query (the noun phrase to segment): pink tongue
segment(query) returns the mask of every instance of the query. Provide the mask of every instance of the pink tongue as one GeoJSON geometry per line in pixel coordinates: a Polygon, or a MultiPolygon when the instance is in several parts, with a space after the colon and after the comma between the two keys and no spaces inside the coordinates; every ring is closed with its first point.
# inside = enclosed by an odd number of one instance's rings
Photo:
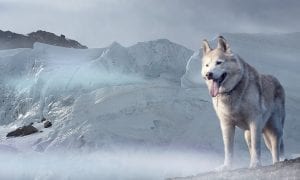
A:
{"type": "Polygon", "coordinates": [[[219,87],[217,82],[216,81],[212,81],[211,87],[210,90],[210,95],[213,97],[217,96],[218,94],[219,87]]]}

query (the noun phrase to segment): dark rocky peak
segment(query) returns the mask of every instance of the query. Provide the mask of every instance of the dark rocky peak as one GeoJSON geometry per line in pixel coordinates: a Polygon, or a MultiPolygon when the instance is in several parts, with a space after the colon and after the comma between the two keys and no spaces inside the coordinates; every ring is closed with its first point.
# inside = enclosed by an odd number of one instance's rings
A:
{"type": "Polygon", "coordinates": [[[38,30],[38,31],[27,34],[29,35],[27,36],[35,42],[38,42],[52,45],[65,47],[82,49],[88,48],[86,46],[82,45],[78,42],[74,40],[68,39],[62,34],[59,36],[56,35],[56,34],[49,32],[38,30]]]}
{"type": "Polygon", "coordinates": [[[19,34],[9,31],[1,31],[0,29],[0,49],[4,49],[25,48],[33,48],[33,43],[38,42],[56,46],[66,47],[69,48],[74,48],[83,49],[87,48],[87,47],[74,40],[68,39],[64,36],[66,35],[61,35],[59,36],[53,33],[40,30],[30,33],[27,35],[19,34]]]}
{"type": "Polygon", "coordinates": [[[31,48],[33,47],[33,43],[31,39],[27,36],[25,36],[21,34],[14,33],[10,31],[4,31],[0,30],[0,49],[6,49],[23,48],[31,48]]]}

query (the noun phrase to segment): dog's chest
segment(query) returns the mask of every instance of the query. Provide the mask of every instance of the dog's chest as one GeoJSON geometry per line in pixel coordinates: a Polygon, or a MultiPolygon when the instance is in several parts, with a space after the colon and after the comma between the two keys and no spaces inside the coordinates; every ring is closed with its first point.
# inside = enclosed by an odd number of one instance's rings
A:
{"type": "Polygon", "coordinates": [[[245,108],[245,105],[239,101],[235,101],[233,102],[227,99],[226,100],[217,98],[213,100],[214,107],[216,112],[218,116],[221,121],[229,121],[235,125],[243,129],[248,129],[248,125],[249,109],[245,108]]]}

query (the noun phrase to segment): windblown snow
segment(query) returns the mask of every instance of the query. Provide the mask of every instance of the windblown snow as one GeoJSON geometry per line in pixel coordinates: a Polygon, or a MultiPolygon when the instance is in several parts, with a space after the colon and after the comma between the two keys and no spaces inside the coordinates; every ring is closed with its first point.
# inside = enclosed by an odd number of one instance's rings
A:
{"type": "MultiPolygon", "coordinates": [[[[106,48],[88,49],[71,49],[36,43],[33,49],[0,50],[0,156],[11,163],[0,163],[0,169],[8,169],[0,172],[5,177],[45,179],[56,179],[106,177],[103,179],[156,179],[173,176],[184,176],[210,170],[222,162],[223,147],[218,120],[215,115],[207,89],[204,85],[200,73],[201,63],[200,58],[201,52],[195,52],[165,39],[142,42],[126,48],[115,42],[106,48]],[[7,132],[32,122],[41,132],[22,137],[6,138],[7,132]],[[54,123],[51,128],[44,129],[40,122],[43,117],[54,123]],[[37,168],[41,164],[49,164],[42,168],[37,168]]],[[[300,97],[299,93],[300,88],[298,70],[300,66],[299,33],[274,35],[256,34],[223,34],[232,46],[232,50],[258,69],[260,72],[277,76],[285,88],[287,97],[286,107],[287,113],[284,135],[287,155],[299,153],[300,147],[300,138],[299,134],[300,124],[298,120],[300,97]]],[[[235,147],[238,155],[242,156],[243,166],[247,164],[248,156],[243,138],[237,134],[235,147]]],[[[263,152],[265,163],[270,164],[270,154],[263,152]]]]}

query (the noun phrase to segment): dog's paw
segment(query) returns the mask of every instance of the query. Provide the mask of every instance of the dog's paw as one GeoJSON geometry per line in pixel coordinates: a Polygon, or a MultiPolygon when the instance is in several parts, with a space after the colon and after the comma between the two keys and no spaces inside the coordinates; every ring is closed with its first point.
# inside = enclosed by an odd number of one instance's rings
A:
{"type": "Polygon", "coordinates": [[[287,160],[285,156],[281,156],[279,159],[279,161],[283,161],[287,160]]]}
{"type": "Polygon", "coordinates": [[[231,170],[231,166],[229,165],[224,164],[220,166],[214,169],[216,170],[214,171],[219,172],[224,171],[231,170]]]}

